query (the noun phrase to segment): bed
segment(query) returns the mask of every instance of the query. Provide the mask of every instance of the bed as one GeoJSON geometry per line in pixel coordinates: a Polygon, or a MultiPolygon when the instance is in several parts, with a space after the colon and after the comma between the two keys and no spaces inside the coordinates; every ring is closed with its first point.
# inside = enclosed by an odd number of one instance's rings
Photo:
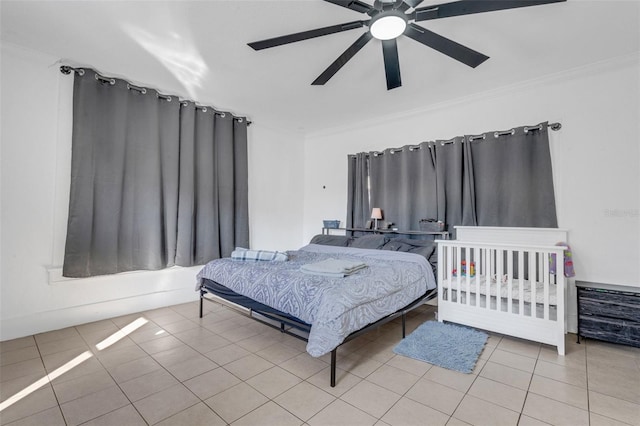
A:
{"type": "Polygon", "coordinates": [[[556,346],[560,356],[565,354],[565,302],[566,282],[563,270],[565,245],[568,231],[552,228],[465,227],[459,226],[456,230],[457,240],[438,240],[438,321],[448,321],[556,346]]]}
{"type": "Polygon", "coordinates": [[[436,296],[437,287],[432,265],[428,259],[434,260],[436,251],[433,242],[405,240],[378,235],[355,237],[318,235],[307,245],[296,250],[286,252],[289,260],[248,262],[224,258],[211,261],[198,273],[197,289],[200,293],[200,316],[203,316],[203,300],[222,300],[247,309],[250,316],[269,325],[275,325],[283,332],[307,341],[306,352],[315,357],[331,353],[331,386],[335,386],[336,350],[339,345],[395,318],[402,318],[402,338],[405,334],[405,314],[436,296]],[[303,272],[301,268],[318,264],[329,259],[338,259],[362,263],[367,266],[350,275],[339,278],[303,272]]]}

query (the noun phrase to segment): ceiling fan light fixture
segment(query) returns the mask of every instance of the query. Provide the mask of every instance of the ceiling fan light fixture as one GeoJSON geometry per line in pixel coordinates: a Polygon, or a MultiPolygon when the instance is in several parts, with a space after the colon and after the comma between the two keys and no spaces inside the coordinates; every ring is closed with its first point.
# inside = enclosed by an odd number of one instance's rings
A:
{"type": "Polygon", "coordinates": [[[391,13],[383,13],[370,23],[370,32],[373,37],[380,40],[389,40],[394,39],[403,34],[407,25],[407,21],[403,14],[391,13]]]}

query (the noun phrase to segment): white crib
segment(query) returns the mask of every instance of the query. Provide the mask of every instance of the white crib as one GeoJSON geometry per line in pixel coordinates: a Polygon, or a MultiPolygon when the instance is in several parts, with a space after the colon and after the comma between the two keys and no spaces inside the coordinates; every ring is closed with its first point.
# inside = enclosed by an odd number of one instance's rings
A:
{"type": "Polygon", "coordinates": [[[437,240],[438,248],[438,321],[448,321],[556,346],[560,356],[565,354],[565,304],[564,247],[555,244],[567,241],[567,230],[552,228],[468,227],[458,226],[456,230],[457,240],[437,240]],[[549,262],[555,257],[556,270],[553,274],[549,262]]]}

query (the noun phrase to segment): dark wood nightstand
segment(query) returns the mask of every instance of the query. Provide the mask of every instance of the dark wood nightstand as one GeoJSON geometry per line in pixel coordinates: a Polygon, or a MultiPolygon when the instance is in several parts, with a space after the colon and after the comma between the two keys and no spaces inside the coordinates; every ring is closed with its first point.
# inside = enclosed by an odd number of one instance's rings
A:
{"type": "Polygon", "coordinates": [[[578,325],[578,344],[581,336],[621,344],[640,347],[640,288],[627,286],[604,284],[580,281],[576,281],[577,293],[578,325]]]}

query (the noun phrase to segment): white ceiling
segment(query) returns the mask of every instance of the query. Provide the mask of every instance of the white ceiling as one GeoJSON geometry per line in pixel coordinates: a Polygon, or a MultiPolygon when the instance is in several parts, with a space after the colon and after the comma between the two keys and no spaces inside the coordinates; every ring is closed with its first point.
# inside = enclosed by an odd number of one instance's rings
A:
{"type": "MultiPolygon", "coordinates": [[[[248,116],[254,121],[307,133],[345,125],[349,122],[381,118],[390,112],[421,109],[436,104],[620,56],[640,51],[640,0],[612,1],[571,0],[561,3],[422,22],[424,27],[489,56],[489,60],[473,69],[405,37],[398,39],[402,87],[387,92],[380,41],[372,40],[324,86],[310,86],[313,80],[365,31],[367,27],[255,52],[245,43],[287,34],[367,18],[362,14],[319,0],[250,1],[15,1],[1,0],[1,40],[54,55],[69,64],[91,66],[106,75],[126,78],[130,81],[248,116]]],[[[425,0],[420,7],[443,2],[425,0]]]]}

